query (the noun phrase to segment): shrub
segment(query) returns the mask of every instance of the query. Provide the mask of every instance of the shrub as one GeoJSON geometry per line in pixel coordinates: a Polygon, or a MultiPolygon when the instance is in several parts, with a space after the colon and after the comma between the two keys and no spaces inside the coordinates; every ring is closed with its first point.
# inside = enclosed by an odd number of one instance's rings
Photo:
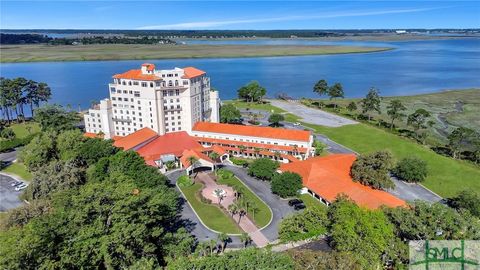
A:
{"type": "Polygon", "coordinates": [[[15,138],[11,140],[5,141],[0,141],[0,152],[4,152],[20,146],[26,145],[30,143],[30,141],[39,133],[35,133],[23,138],[15,138]]]}
{"type": "Polygon", "coordinates": [[[278,195],[283,198],[297,195],[298,190],[302,189],[302,180],[301,176],[296,173],[288,172],[283,172],[285,173],[275,175],[272,179],[271,189],[273,193],[278,195]]]}
{"type": "Polygon", "coordinates": [[[193,185],[193,181],[186,175],[181,175],[177,180],[177,182],[178,186],[183,188],[184,187],[188,187],[192,185],[193,185]]]}
{"type": "Polygon", "coordinates": [[[10,128],[5,128],[0,132],[0,136],[3,138],[8,140],[13,139],[16,137],[15,132],[10,128]]]}
{"type": "Polygon", "coordinates": [[[242,159],[238,159],[238,158],[231,157],[230,160],[233,164],[239,166],[243,166],[245,164],[249,164],[250,162],[246,160],[242,159]]]}
{"type": "Polygon", "coordinates": [[[259,158],[250,164],[248,172],[251,175],[263,180],[271,180],[275,173],[277,168],[279,167],[279,163],[270,159],[266,158],[259,158]]]}
{"type": "Polygon", "coordinates": [[[282,241],[297,241],[306,239],[321,235],[326,233],[328,224],[327,212],[326,208],[322,207],[314,207],[312,208],[308,208],[304,211],[295,215],[289,216],[282,220],[279,227],[279,236],[282,241]]]}
{"type": "Polygon", "coordinates": [[[227,179],[233,177],[234,175],[231,171],[224,169],[219,169],[217,172],[217,176],[222,179],[227,179]]]}
{"type": "Polygon", "coordinates": [[[401,160],[397,165],[393,171],[395,175],[404,180],[408,182],[422,182],[426,178],[428,171],[426,162],[418,158],[414,157],[406,157],[401,160]]]}

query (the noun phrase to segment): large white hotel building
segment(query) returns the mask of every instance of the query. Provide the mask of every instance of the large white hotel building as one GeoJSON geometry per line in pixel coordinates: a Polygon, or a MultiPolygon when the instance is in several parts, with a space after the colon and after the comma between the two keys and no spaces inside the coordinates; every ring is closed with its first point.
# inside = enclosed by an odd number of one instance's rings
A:
{"type": "Polygon", "coordinates": [[[124,73],[113,75],[113,83],[109,84],[110,98],[102,100],[84,115],[86,133],[103,133],[105,138],[112,138],[116,136],[125,136],[143,128],[147,127],[161,135],[171,132],[184,131],[190,133],[195,123],[203,121],[210,122],[219,122],[219,99],[218,92],[210,90],[210,78],[206,76],[206,72],[193,67],[179,68],[168,70],[157,70],[155,65],[146,63],[139,69],[130,70],[124,73]]]}

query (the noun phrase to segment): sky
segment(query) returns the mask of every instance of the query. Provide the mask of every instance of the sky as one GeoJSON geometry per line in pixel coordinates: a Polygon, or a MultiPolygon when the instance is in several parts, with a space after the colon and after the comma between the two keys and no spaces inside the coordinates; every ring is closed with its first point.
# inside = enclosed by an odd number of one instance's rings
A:
{"type": "Polygon", "coordinates": [[[480,3],[476,1],[354,1],[251,1],[117,1],[42,1],[0,0],[0,29],[158,29],[162,30],[169,29],[191,30],[204,29],[236,30],[247,29],[261,30],[280,29],[372,29],[447,28],[480,28],[480,3]]]}

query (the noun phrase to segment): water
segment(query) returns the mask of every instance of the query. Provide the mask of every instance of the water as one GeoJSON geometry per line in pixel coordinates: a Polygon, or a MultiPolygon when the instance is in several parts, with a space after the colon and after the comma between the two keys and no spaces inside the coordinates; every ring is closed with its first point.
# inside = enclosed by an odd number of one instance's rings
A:
{"type": "MultiPolygon", "coordinates": [[[[393,51],[375,53],[315,56],[283,57],[195,59],[149,60],[160,68],[166,68],[193,66],[205,70],[211,78],[212,86],[219,90],[222,99],[235,98],[237,89],[252,80],[257,80],[266,87],[270,97],[277,93],[284,92],[294,97],[316,97],[311,88],[318,79],[325,79],[331,83],[342,82],[347,97],[363,97],[371,86],[376,86],[384,96],[399,95],[407,95],[439,91],[445,89],[456,89],[474,87],[480,87],[480,39],[466,39],[464,40],[450,40],[368,43],[369,45],[395,47],[393,51]]],[[[52,101],[63,105],[70,104],[76,108],[79,103],[84,108],[88,106],[92,100],[98,100],[108,96],[107,86],[113,74],[139,67],[144,61],[126,61],[55,62],[27,63],[14,63],[0,64],[0,76],[9,77],[22,76],[33,80],[46,82],[51,86],[53,93],[52,101]]],[[[274,40],[273,42],[311,42],[299,40],[274,40]]],[[[338,44],[353,44],[350,42],[334,42],[338,44]]],[[[271,42],[267,40],[257,42],[271,42]]]]}

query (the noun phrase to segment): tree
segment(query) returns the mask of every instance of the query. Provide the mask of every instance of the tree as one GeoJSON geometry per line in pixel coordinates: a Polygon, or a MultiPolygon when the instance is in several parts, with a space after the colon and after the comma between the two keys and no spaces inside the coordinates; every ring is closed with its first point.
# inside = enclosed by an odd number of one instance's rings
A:
{"type": "Polygon", "coordinates": [[[330,270],[334,269],[339,270],[362,270],[361,266],[358,260],[354,254],[346,252],[328,251],[316,251],[305,249],[291,249],[286,252],[292,257],[295,264],[295,269],[305,269],[326,270],[330,270]]]}
{"type": "Polygon", "coordinates": [[[390,118],[391,119],[390,128],[392,130],[394,125],[394,121],[398,119],[401,120],[407,115],[403,113],[407,108],[402,104],[400,100],[396,99],[390,101],[389,105],[387,107],[387,114],[390,118]]]}
{"type": "Polygon", "coordinates": [[[228,210],[231,214],[232,216],[232,219],[234,215],[238,213],[239,208],[237,204],[235,203],[233,203],[228,206],[228,210]]]}
{"type": "Polygon", "coordinates": [[[268,122],[271,123],[272,126],[276,127],[280,126],[280,122],[284,121],[285,118],[284,117],[282,114],[271,114],[268,119],[268,122]]]}
{"type": "Polygon", "coordinates": [[[426,162],[416,157],[406,157],[399,161],[393,171],[395,175],[404,180],[408,182],[422,182],[426,177],[428,173],[427,166],[426,162]]]}
{"type": "MultiPolygon", "coordinates": [[[[343,87],[340,83],[336,83],[328,89],[328,94],[330,98],[331,99],[335,100],[337,98],[344,98],[344,92],[343,87]]],[[[338,104],[334,103],[334,109],[337,109],[337,105],[338,104]]]]}
{"type": "Polygon", "coordinates": [[[358,259],[363,269],[380,269],[382,264],[381,256],[389,247],[389,245],[394,237],[393,228],[384,213],[378,210],[369,210],[365,208],[361,208],[351,201],[343,197],[339,197],[328,209],[328,217],[331,221],[330,231],[331,239],[331,245],[335,251],[342,252],[352,252],[358,259]]]}
{"type": "Polygon", "coordinates": [[[220,233],[218,236],[218,240],[220,241],[221,247],[221,252],[224,252],[225,248],[227,244],[227,242],[231,241],[231,238],[225,233],[220,233]]]}
{"type": "Polygon", "coordinates": [[[359,156],[352,166],[351,171],[351,175],[353,180],[372,187],[376,189],[384,189],[393,188],[394,184],[389,175],[389,171],[393,168],[393,158],[390,152],[386,151],[379,151],[367,155],[363,155],[359,156]]]}
{"type": "Polygon", "coordinates": [[[299,190],[303,187],[302,180],[301,176],[296,173],[288,172],[284,172],[273,176],[271,186],[272,193],[276,194],[283,198],[290,197],[297,195],[299,190]]]}
{"type": "Polygon", "coordinates": [[[315,140],[313,144],[313,145],[315,148],[315,156],[320,156],[322,154],[326,147],[327,146],[318,140],[315,140]]]}
{"type": "Polygon", "coordinates": [[[192,156],[187,157],[187,160],[190,167],[192,167],[192,173],[195,168],[195,166],[199,159],[195,156],[192,155],[192,156]]]}
{"type": "Polygon", "coordinates": [[[320,207],[307,207],[303,212],[292,215],[284,218],[281,222],[279,228],[279,238],[284,241],[290,242],[291,241],[296,241],[308,239],[314,237],[319,236],[326,233],[329,222],[327,215],[326,207],[320,207]]]}
{"type": "Polygon", "coordinates": [[[240,241],[244,244],[244,248],[246,248],[248,244],[252,241],[250,236],[246,233],[242,233],[240,236],[240,241]]]}
{"type": "Polygon", "coordinates": [[[45,132],[39,135],[38,135],[31,140],[31,142],[22,149],[19,154],[19,160],[23,162],[26,166],[28,170],[32,172],[44,165],[48,164],[53,159],[57,158],[56,143],[56,133],[52,132],[45,132]]]}
{"type": "MultiPolygon", "coordinates": [[[[83,135],[81,131],[77,129],[72,130],[68,130],[63,132],[58,135],[57,140],[56,146],[58,150],[58,154],[60,159],[65,161],[74,159],[79,158],[79,155],[84,142],[87,138],[83,135]]],[[[94,150],[97,151],[97,149],[94,150]]]]}
{"type": "Polygon", "coordinates": [[[212,160],[216,162],[219,158],[221,156],[217,153],[212,151],[209,155],[209,156],[212,160]]]}
{"type": "Polygon", "coordinates": [[[328,95],[329,89],[328,84],[326,80],[322,79],[323,80],[320,80],[315,84],[313,88],[313,92],[314,92],[321,96],[326,95],[328,95]]]}
{"type": "Polygon", "coordinates": [[[459,127],[452,131],[452,132],[448,137],[449,142],[448,146],[450,149],[452,153],[452,157],[456,159],[461,151],[475,144],[475,141],[479,139],[479,134],[477,133],[473,130],[468,128],[463,127],[459,127]]]}
{"type": "Polygon", "coordinates": [[[427,120],[430,116],[430,113],[424,109],[417,109],[414,113],[410,114],[407,119],[407,125],[412,126],[416,135],[417,140],[421,141],[423,144],[425,138],[421,138],[425,136],[420,135],[419,132],[422,128],[423,129],[427,127],[426,124],[427,120]]]}
{"type": "Polygon", "coordinates": [[[371,120],[371,116],[368,112],[375,111],[379,114],[381,113],[381,109],[380,105],[381,101],[380,92],[376,88],[372,87],[367,94],[365,98],[361,100],[362,108],[362,112],[368,114],[368,118],[369,122],[371,120]]]}
{"type": "Polygon", "coordinates": [[[241,114],[239,110],[232,104],[227,104],[220,107],[220,121],[223,123],[234,123],[238,122],[241,117],[241,114]]]}
{"type": "Polygon", "coordinates": [[[258,102],[262,100],[262,99],[266,94],[266,89],[260,85],[257,81],[253,81],[242,87],[236,92],[238,92],[238,96],[240,99],[244,99],[244,101],[249,102],[258,102]]]}
{"type": "Polygon", "coordinates": [[[252,162],[249,167],[248,172],[251,175],[263,180],[269,180],[272,178],[276,171],[279,166],[278,162],[272,160],[267,158],[259,158],[252,162]]]}
{"type": "Polygon", "coordinates": [[[76,124],[80,121],[80,117],[78,113],[74,112],[67,112],[64,108],[59,105],[48,105],[41,108],[35,109],[35,121],[39,123],[43,131],[48,130],[53,130],[58,132],[65,130],[74,129],[76,124]]]}
{"type": "Polygon", "coordinates": [[[468,210],[471,214],[479,218],[480,218],[480,195],[476,192],[472,190],[465,190],[461,192],[460,192],[457,196],[449,199],[449,205],[457,210],[464,209],[468,210]]]}
{"type": "Polygon", "coordinates": [[[354,112],[357,111],[358,108],[357,107],[356,103],[352,101],[353,102],[350,102],[347,106],[347,110],[351,113],[355,115],[354,116],[356,120],[357,118],[357,114],[354,114],[354,112]]]}

